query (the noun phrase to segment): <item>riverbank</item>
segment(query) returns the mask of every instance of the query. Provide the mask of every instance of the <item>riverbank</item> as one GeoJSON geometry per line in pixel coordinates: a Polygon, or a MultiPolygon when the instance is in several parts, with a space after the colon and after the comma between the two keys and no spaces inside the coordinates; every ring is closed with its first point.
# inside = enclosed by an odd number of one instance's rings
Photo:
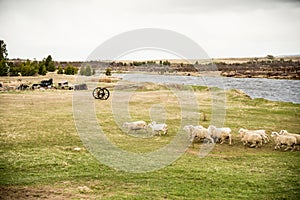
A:
{"type": "Polygon", "coordinates": [[[292,56],[288,57],[286,56],[276,57],[269,55],[265,57],[241,58],[220,58],[196,60],[197,59],[185,60],[156,60],[149,62],[141,62],[127,61],[113,62],[108,65],[113,71],[126,72],[124,71],[135,72],[157,73],[162,74],[171,74],[176,75],[181,74],[195,76],[208,73],[220,73],[220,75],[225,77],[248,78],[259,78],[282,79],[300,80],[300,56],[292,56]]]}
{"type": "Polygon", "coordinates": [[[146,74],[116,74],[114,75],[120,77],[123,79],[128,81],[139,82],[150,82],[164,84],[176,84],[191,85],[200,86],[217,87],[225,90],[232,89],[236,89],[241,90],[254,99],[257,98],[264,98],[270,100],[287,102],[300,103],[300,80],[294,80],[257,78],[242,78],[224,77],[220,76],[216,73],[208,75],[187,76],[179,75],[168,75],[146,74]]]}
{"type": "Polygon", "coordinates": [[[300,80],[300,62],[282,62],[278,63],[277,61],[272,61],[274,62],[257,63],[249,62],[241,64],[236,64],[238,63],[233,64],[217,63],[216,64],[218,68],[221,72],[220,75],[228,77],[245,78],[260,78],[281,79],[285,79],[300,80]]]}
{"type": "MultiPolygon", "coordinates": [[[[92,77],[93,82],[97,83],[98,81],[100,86],[107,82],[116,82],[122,79],[133,82],[146,82],[164,84],[168,84],[191,85],[198,86],[217,87],[225,90],[232,89],[241,90],[253,99],[258,98],[262,98],[274,101],[278,101],[300,103],[300,80],[273,79],[259,78],[242,78],[224,77],[217,71],[212,72],[208,71],[201,73],[188,73],[184,72],[176,74],[169,74],[163,75],[153,72],[149,73],[143,72],[131,73],[133,72],[123,73],[117,73],[112,76],[106,76],[102,74],[92,77]]],[[[54,73],[49,73],[45,76],[17,77],[0,77],[0,82],[3,83],[2,91],[6,88],[15,88],[21,84],[31,85],[47,79],[52,78],[55,86],[58,82],[66,80],[71,84],[76,84],[76,76],[72,75],[62,75],[54,73]]]]}

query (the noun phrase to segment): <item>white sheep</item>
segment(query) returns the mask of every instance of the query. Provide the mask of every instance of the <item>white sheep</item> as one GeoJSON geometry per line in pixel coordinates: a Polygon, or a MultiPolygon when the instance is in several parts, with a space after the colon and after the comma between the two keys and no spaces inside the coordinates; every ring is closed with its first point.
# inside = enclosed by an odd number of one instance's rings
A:
{"type": "Polygon", "coordinates": [[[223,144],[227,138],[229,141],[230,146],[232,143],[231,129],[227,127],[222,128],[218,128],[215,126],[211,125],[208,127],[208,131],[210,132],[211,137],[215,139],[216,140],[220,139],[220,144],[223,144]]]}
{"type": "Polygon", "coordinates": [[[249,132],[241,132],[240,135],[242,137],[241,140],[242,141],[244,146],[248,144],[250,144],[250,147],[255,147],[256,149],[259,145],[262,146],[262,143],[263,139],[261,135],[257,133],[248,131],[249,132]]]}
{"type": "Polygon", "coordinates": [[[256,133],[260,135],[261,135],[262,138],[265,144],[269,142],[269,138],[268,135],[267,135],[265,130],[250,130],[242,128],[238,131],[241,135],[241,133],[251,132],[252,133],[256,133]]]}
{"type": "Polygon", "coordinates": [[[193,147],[194,147],[194,143],[197,141],[204,140],[204,142],[207,141],[209,143],[214,143],[214,141],[209,132],[208,129],[207,129],[202,126],[199,126],[187,125],[182,129],[189,133],[189,138],[191,142],[193,147]]]}
{"type": "Polygon", "coordinates": [[[185,125],[183,128],[183,130],[187,132],[188,134],[188,138],[190,138],[192,134],[192,132],[194,128],[194,126],[192,125],[185,125]]]}
{"type": "Polygon", "coordinates": [[[281,135],[294,136],[296,139],[296,144],[298,147],[299,150],[300,144],[300,135],[298,134],[290,133],[286,130],[281,130],[279,133],[279,135],[281,135]]]}
{"type": "Polygon", "coordinates": [[[191,138],[192,133],[195,128],[200,128],[198,129],[204,128],[204,127],[200,125],[196,126],[191,125],[188,125],[184,126],[183,130],[187,132],[189,134],[188,138],[191,138]]]}
{"type": "Polygon", "coordinates": [[[168,132],[168,125],[164,123],[160,124],[158,124],[154,121],[152,122],[147,126],[151,128],[152,132],[153,135],[157,133],[161,136],[161,133],[162,131],[165,136],[168,132]]]}
{"type": "Polygon", "coordinates": [[[135,121],[133,122],[125,122],[123,123],[123,127],[128,129],[128,134],[131,131],[142,130],[146,130],[147,124],[145,121],[135,121]]]}
{"type": "Polygon", "coordinates": [[[288,146],[283,150],[285,151],[289,149],[293,149],[290,151],[293,151],[295,149],[296,145],[297,142],[295,137],[294,136],[284,135],[280,135],[280,134],[276,132],[272,132],[271,136],[274,138],[275,144],[275,148],[273,149],[277,150],[275,149],[279,149],[284,145],[288,146]]]}

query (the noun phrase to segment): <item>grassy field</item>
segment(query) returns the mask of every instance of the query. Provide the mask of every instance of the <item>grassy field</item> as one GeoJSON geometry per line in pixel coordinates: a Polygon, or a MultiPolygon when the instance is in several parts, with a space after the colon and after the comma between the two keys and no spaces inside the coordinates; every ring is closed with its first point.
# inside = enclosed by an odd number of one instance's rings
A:
{"type": "MultiPolygon", "coordinates": [[[[233,90],[226,92],[226,112],[225,125],[233,130],[233,145],[223,144],[217,144],[211,152],[204,158],[198,157],[200,143],[187,149],[185,154],[175,162],[158,171],[143,173],[128,173],[112,169],[98,162],[84,147],[78,135],[74,122],[72,110],[73,91],[46,90],[44,91],[13,91],[0,93],[0,160],[0,199],[14,199],[18,198],[35,199],[47,198],[52,199],[299,199],[300,193],[300,151],[290,152],[274,151],[274,142],[270,142],[260,148],[254,149],[243,146],[237,134],[238,129],[242,127],[250,129],[255,128],[267,129],[268,133],[285,129],[291,132],[299,133],[300,127],[300,104],[274,102],[261,99],[252,100],[243,94],[233,90]],[[82,149],[75,152],[76,146],[82,149]]],[[[100,125],[111,141],[125,150],[135,152],[148,152],[161,147],[169,143],[178,129],[178,123],[180,119],[178,112],[180,110],[178,102],[166,87],[148,83],[147,87],[141,88],[135,92],[130,101],[131,114],[137,119],[144,119],[149,122],[149,110],[154,103],[164,105],[167,116],[167,122],[170,128],[168,136],[157,136],[147,139],[139,138],[124,134],[115,123],[111,110],[111,97],[106,101],[95,100],[96,114],[100,125]]],[[[203,87],[193,87],[200,107],[199,112],[206,114],[207,121],[199,121],[204,126],[209,126],[211,118],[211,104],[210,91],[203,87]]],[[[110,87],[113,94],[113,83],[106,83],[110,87]]]]}

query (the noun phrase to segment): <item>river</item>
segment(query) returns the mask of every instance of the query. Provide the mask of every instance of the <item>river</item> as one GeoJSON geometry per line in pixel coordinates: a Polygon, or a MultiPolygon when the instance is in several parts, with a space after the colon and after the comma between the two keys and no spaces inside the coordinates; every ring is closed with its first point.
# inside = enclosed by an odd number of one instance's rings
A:
{"type": "Polygon", "coordinates": [[[299,104],[300,102],[300,80],[271,79],[261,78],[235,78],[216,76],[201,76],[197,77],[193,76],[187,76],[165,75],[141,74],[115,74],[115,76],[122,77],[124,80],[140,82],[150,82],[166,84],[175,84],[196,85],[201,86],[216,87],[227,90],[228,89],[237,89],[242,91],[249,95],[252,98],[262,98],[274,101],[291,102],[299,104]]]}

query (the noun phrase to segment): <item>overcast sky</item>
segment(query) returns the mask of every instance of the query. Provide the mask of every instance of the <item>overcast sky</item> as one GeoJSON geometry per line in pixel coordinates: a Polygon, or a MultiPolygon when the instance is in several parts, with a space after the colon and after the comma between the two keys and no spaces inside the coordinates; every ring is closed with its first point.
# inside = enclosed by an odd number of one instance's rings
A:
{"type": "Polygon", "coordinates": [[[51,54],[54,60],[85,60],[92,51],[103,42],[114,36],[126,31],[141,28],[160,28],[172,30],[185,35],[199,44],[207,53],[211,57],[252,57],[256,56],[300,54],[300,1],[282,0],[211,0],[204,1],[198,0],[77,0],[0,0],[0,38],[6,42],[9,55],[8,58],[26,58],[39,60],[51,54]]]}

